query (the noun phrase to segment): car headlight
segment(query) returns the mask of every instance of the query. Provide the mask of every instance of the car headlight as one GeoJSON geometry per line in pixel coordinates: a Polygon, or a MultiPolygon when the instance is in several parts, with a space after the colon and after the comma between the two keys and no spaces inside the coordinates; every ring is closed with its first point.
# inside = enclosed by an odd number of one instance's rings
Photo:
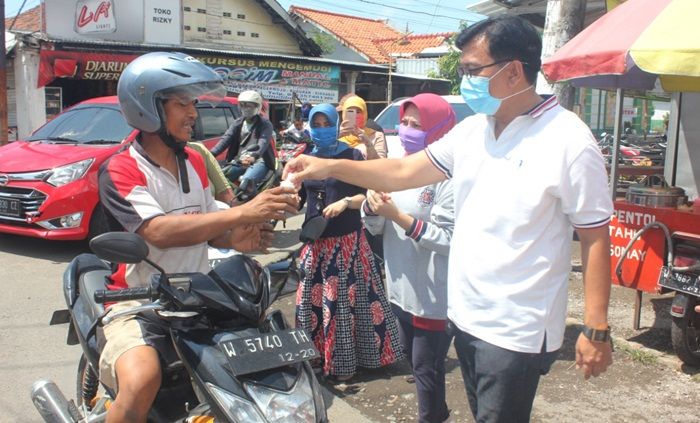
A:
{"type": "Polygon", "coordinates": [[[257,385],[246,383],[245,386],[247,391],[255,401],[259,409],[263,411],[268,422],[296,422],[303,423],[316,421],[316,415],[312,385],[306,372],[302,372],[294,388],[288,393],[269,389],[257,385]]]}
{"type": "Polygon", "coordinates": [[[258,411],[254,405],[247,401],[234,395],[229,392],[219,388],[210,383],[206,383],[207,388],[212,395],[219,406],[223,410],[236,422],[249,422],[254,423],[256,422],[265,423],[265,419],[258,411]]]}
{"type": "Polygon", "coordinates": [[[86,172],[94,160],[92,158],[55,168],[51,171],[51,175],[46,180],[46,182],[57,187],[70,183],[84,176],[86,172]]]}

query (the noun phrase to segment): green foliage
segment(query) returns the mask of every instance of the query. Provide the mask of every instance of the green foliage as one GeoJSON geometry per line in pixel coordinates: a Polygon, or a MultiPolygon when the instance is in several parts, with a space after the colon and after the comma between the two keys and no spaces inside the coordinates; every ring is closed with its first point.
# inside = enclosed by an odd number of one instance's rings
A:
{"type": "MultiPolygon", "coordinates": [[[[457,74],[461,53],[456,47],[445,55],[439,58],[438,63],[438,72],[432,71],[428,74],[429,77],[446,79],[451,81],[451,94],[459,95],[459,89],[461,81],[457,74]]],[[[469,24],[465,21],[460,21],[459,27],[459,31],[465,29],[469,24]]],[[[448,40],[449,46],[454,47],[454,45],[457,34],[455,34],[448,40]]]]}
{"type": "Polygon", "coordinates": [[[658,363],[658,357],[653,353],[648,351],[641,348],[632,347],[631,345],[625,342],[619,342],[614,341],[614,345],[615,349],[620,351],[626,354],[632,361],[645,365],[653,365],[658,363]]]}
{"type": "Polygon", "coordinates": [[[316,30],[310,32],[309,37],[322,49],[322,54],[327,55],[332,54],[335,50],[335,40],[333,36],[327,33],[316,30]]]}

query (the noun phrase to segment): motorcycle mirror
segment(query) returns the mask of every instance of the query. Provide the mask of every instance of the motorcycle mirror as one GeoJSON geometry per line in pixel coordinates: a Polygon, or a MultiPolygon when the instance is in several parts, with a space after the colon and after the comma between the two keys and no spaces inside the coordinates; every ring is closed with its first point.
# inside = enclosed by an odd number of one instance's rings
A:
{"type": "Polygon", "coordinates": [[[100,235],[92,239],[89,244],[92,251],[100,258],[111,262],[122,263],[138,263],[146,259],[149,253],[149,248],[143,238],[137,234],[128,232],[109,232],[100,235]]]}

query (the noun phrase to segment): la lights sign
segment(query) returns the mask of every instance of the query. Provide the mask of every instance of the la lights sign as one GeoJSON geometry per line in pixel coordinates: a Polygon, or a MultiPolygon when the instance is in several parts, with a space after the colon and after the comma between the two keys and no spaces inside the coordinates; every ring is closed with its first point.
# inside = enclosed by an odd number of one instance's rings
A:
{"type": "Polygon", "coordinates": [[[117,29],[116,21],[114,11],[114,0],[81,0],[76,2],[75,19],[75,32],[80,34],[114,33],[117,29]]]}

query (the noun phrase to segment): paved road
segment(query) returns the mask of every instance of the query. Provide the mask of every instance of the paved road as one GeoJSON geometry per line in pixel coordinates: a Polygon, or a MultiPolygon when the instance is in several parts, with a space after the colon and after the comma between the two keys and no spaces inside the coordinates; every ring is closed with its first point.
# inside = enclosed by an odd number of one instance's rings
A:
{"type": "MultiPolygon", "coordinates": [[[[569,294],[569,319],[565,344],[550,374],[542,380],[534,406],[532,422],[577,422],[584,420],[626,422],[695,422],[700,412],[697,393],[700,386],[700,370],[681,366],[669,347],[668,296],[645,296],[642,317],[642,330],[631,330],[633,290],[615,287],[611,302],[610,319],[615,338],[622,343],[615,354],[615,364],[603,377],[585,382],[573,367],[573,344],[578,334],[583,308],[581,273],[573,272],[569,294]]],[[[28,398],[32,382],[43,377],[53,379],[71,398],[75,392],[75,377],[79,348],[65,345],[66,326],[47,326],[53,310],[64,307],[61,289],[61,276],[68,262],[76,255],[87,250],[83,243],[62,243],[0,235],[0,278],[4,292],[0,298],[0,422],[39,422],[39,417],[28,398]]],[[[407,383],[408,367],[401,363],[385,369],[360,372],[350,385],[332,386],[324,383],[331,422],[350,423],[416,421],[415,386],[407,383]]],[[[459,422],[472,422],[454,351],[448,355],[448,404],[459,422]]],[[[279,228],[275,252],[258,259],[267,262],[280,258],[297,247],[297,229],[301,220],[299,216],[291,219],[287,230],[279,228]]],[[[294,295],[287,295],[277,303],[289,319],[293,316],[294,295]]],[[[574,269],[580,269],[580,263],[574,258],[574,269]]]]}
{"type": "MultiPolygon", "coordinates": [[[[65,343],[67,331],[67,325],[52,326],[48,324],[54,310],[65,308],[62,290],[62,273],[73,257],[88,250],[84,242],[55,242],[0,234],[0,277],[3,292],[0,296],[0,385],[0,422],[41,422],[40,417],[32,405],[29,394],[32,383],[39,378],[48,378],[55,381],[69,399],[75,396],[77,362],[81,352],[79,346],[69,346],[65,343]]],[[[289,251],[297,247],[298,231],[301,215],[291,219],[287,225],[288,229],[278,228],[279,235],[272,254],[257,257],[263,264],[282,257],[289,251]]],[[[326,391],[326,404],[329,408],[329,416],[333,422],[364,423],[367,419],[341,399],[326,391]]]]}

